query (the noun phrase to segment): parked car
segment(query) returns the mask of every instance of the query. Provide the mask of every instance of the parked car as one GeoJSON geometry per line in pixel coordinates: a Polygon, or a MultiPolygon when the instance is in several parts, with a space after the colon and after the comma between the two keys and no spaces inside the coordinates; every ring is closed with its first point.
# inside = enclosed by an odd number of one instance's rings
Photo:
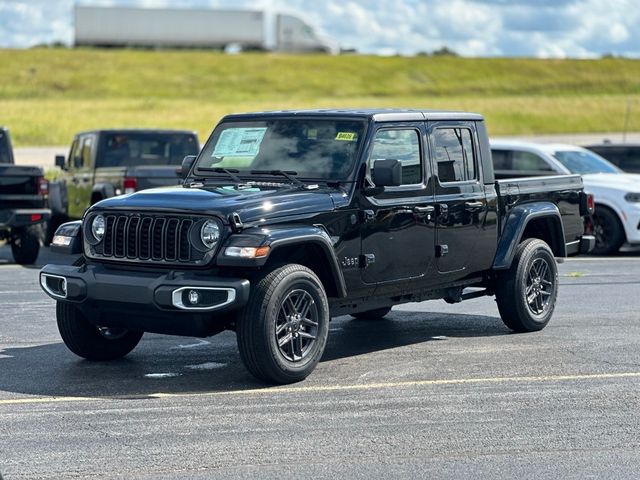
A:
{"type": "Polygon", "coordinates": [[[269,383],[291,383],[307,377],[319,361],[326,346],[330,317],[347,314],[364,319],[382,318],[397,304],[434,299],[456,302],[495,293],[500,314],[507,327],[520,332],[541,330],[549,322],[555,306],[558,284],[556,258],[587,251],[596,243],[594,237],[584,234],[584,218],[590,208],[579,174],[536,179],[495,181],[483,116],[477,114],[430,111],[378,110],[364,111],[324,110],[229,115],[220,122],[198,157],[189,156],[183,161],[184,186],[167,189],[156,189],[104,200],[90,207],[83,220],[62,225],[56,235],[55,250],[83,255],[75,266],[47,265],[40,273],[41,286],[57,303],[58,328],[67,347],[81,357],[96,360],[118,359],[131,351],[145,332],[208,337],[227,329],[236,331],[241,358],[252,375],[269,383]]]}
{"type": "Polygon", "coordinates": [[[620,169],[592,151],[571,145],[557,144],[542,144],[519,142],[491,141],[491,148],[497,178],[513,178],[545,175],[570,174],[580,174],[583,178],[585,189],[595,197],[595,211],[593,217],[594,231],[596,238],[596,246],[592,253],[601,254],[614,254],[626,241],[630,244],[640,244],[640,175],[624,173],[620,169]]]}
{"type": "Polygon", "coordinates": [[[58,225],[64,221],[81,218],[87,208],[100,200],[149,188],[168,185],[175,185],[181,182],[177,170],[186,155],[195,155],[200,151],[197,135],[192,131],[147,129],[110,129],[81,132],[77,134],[72,143],[68,157],[56,156],[55,163],[65,172],[53,188],[59,188],[61,192],[55,196],[61,199],[56,205],[52,205],[54,220],[58,225]]]}
{"type": "Polygon", "coordinates": [[[640,144],[623,144],[607,142],[601,144],[589,145],[585,147],[603,157],[624,171],[630,173],[640,173],[640,144]]]}
{"type": "Polygon", "coordinates": [[[44,234],[43,227],[50,218],[50,211],[47,207],[48,197],[48,183],[45,179],[43,169],[36,167],[15,165],[10,135],[8,129],[0,126],[0,240],[6,240],[11,246],[12,253],[16,262],[20,264],[31,264],[36,261],[44,234]]]}

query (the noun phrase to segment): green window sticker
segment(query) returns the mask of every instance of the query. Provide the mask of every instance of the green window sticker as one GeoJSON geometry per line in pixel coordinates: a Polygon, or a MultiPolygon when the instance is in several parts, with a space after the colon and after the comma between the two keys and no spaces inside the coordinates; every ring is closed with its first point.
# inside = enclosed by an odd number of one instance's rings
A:
{"type": "Polygon", "coordinates": [[[338,132],[336,136],[335,140],[342,141],[356,141],[357,139],[357,134],[353,132],[338,132]]]}
{"type": "Polygon", "coordinates": [[[212,157],[255,157],[258,153],[260,145],[267,129],[265,126],[261,128],[228,128],[221,133],[213,152],[212,157]]]}

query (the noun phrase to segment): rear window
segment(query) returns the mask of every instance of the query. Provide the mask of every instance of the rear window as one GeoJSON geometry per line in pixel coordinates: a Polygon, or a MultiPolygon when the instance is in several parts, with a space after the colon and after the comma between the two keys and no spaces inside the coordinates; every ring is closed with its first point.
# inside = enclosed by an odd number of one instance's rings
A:
{"type": "Polygon", "coordinates": [[[11,154],[8,142],[8,136],[4,131],[0,130],[0,163],[11,163],[11,154]]]}
{"type": "Polygon", "coordinates": [[[109,133],[102,138],[101,151],[96,163],[97,167],[141,166],[164,165],[180,165],[186,155],[197,155],[199,150],[198,142],[195,136],[190,134],[138,133],[109,133]]]}

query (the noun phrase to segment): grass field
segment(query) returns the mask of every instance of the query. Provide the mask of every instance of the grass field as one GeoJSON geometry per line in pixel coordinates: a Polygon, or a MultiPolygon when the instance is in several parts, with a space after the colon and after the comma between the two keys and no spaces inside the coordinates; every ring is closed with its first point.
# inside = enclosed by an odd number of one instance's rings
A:
{"type": "Polygon", "coordinates": [[[631,104],[629,130],[640,130],[640,61],[619,59],[587,60],[475,59],[447,57],[391,57],[247,54],[232,56],[206,51],[167,51],[35,49],[0,51],[0,123],[11,128],[16,146],[68,144],[74,132],[84,129],[125,126],[171,127],[194,129],[204,138],[222,115],[230,112],[275,109],[327,107],[401,107],[470,110],[486,114],[491,134],[517,134],[619,131],[623,129],[626,105],[631,104]]]}

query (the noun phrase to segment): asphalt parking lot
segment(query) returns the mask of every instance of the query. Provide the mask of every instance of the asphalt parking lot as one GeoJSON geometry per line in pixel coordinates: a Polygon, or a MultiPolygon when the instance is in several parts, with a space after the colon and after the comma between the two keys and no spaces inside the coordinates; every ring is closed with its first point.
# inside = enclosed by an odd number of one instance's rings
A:
{"type": "MultiPolygon", "coordinates": [[[[503,326],[492,298],[482,298],[450,306],[441,301],[396,307],[385,320],[365,322],[342,317],[332,322],[327,352],[315,372],[304,382],[286,387],[268,388],[252,379],[240,362],[233,332],[202,340],[147,334],[136,350],[125,359],[104,365],[80,360],[67,351],[56,332],[54,304],[37,286],[38,269],[12,265],[7,247],[1,247],[0,258],[0,470],[5,480],[41,478],[400,478],[639,478],[640,452],[640,254],[631,252],[614,258],[572,258],[560,266],[561,288],[555,315],[547,329],[535,334],[512,334],[503,326]]],[[[44,251],[41,263],[63,260],[44,251]]]]}

